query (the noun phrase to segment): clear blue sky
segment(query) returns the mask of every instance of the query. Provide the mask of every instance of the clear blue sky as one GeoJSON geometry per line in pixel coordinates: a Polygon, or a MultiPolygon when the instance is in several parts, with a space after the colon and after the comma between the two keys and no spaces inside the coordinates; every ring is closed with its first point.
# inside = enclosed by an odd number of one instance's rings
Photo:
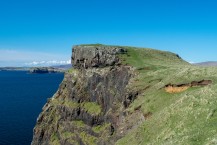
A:
{"type": "Polygon", "coordinates": [[[70,59],[72,45],[87,43],[97,43],[146,47],[170,51],[177,53],[183,58],[190,62],[198,62],[212,60],[217,60],[217,1],[213,0],[18,0],[0,0],[0,66],[17,65],[23,65],[35,61],[35,63],[41,62],[42,64],[47,61],[51,62],[64,63],[70,59]]]}

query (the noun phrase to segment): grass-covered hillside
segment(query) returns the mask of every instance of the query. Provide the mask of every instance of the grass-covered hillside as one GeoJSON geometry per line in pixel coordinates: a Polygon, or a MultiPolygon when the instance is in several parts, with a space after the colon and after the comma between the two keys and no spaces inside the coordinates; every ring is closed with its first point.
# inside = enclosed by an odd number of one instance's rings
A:
{"type": "Polygon", "coordinates": [[[135,67],[137,73],[130,85],[131,89],[139,91],[139,95],[129,107],[127,111],[132,114],[139,110],[143,113],[145,120],[138,128],[133,129],[124,137],[115,144],[120,145],[142,145],[151,144],[156,145],[160,144],[183,145],[217,144],[217,84],[216,86],[217,78],[217,68],[211,67],[204,67],[192,66],[173,53],[149,49],[142,49],[127,47],[128,53],[120,56],[124,64],[130,65],[135,67]],[[180,87],[184,87],[178,84],[188,84],[194,81],[200,81],[203,80],[209,80],[212,84],[201,86],[188,86],[184,89],[180,88],[179,91],[175,91],[180,87]],[[169,89],[174,89],[174,91],[168,92],[165,87],[168,84],[173,84],[177,86],[169,89]]]}
{"type": "Polygon", "coordinates": [[[81,45],[73,47],[72,62],[74,68],[69,70],[65,73],[65,77],[58,90],[52,98],[48,100],[37,120],[34,130],[32,145],[44,144],[58,145],[62,144],[101,145],[182,145],[208,145],[217,144],[217,68],[211,67],[201,67],[192,65],[183,60],[177,55],[173,53],[151,49],[116,46],[106,46],[99,44],[93,44],[89,45],[81,45]]]}

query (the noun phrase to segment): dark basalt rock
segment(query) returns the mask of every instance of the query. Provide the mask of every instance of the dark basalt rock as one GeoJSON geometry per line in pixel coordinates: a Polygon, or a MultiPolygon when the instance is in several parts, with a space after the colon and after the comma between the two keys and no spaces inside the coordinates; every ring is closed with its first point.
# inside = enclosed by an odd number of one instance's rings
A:
{"type": "Polygon", "coordinates": [[[119,63],[119,57],[118,59],[117,55],[120,54],[126,53],[126,50],[123,48],[118,47],[102,46],[75,46],[72,51],[72,63],[74,68],[82,69],[83,68],[103,67],[108,66],[114,66],[114,65],[119,63]]]}
{"type": "Polygon", "coordinates": [[[64,144],[89,144],[86,139],[81,137],[88,136],[93,139],[94,137],[94,144],[105,145],[113,144],[126,133],[121,130],[123,129],[130,128],[134,125],[131,121],[130,126],[124,128],[122,125],[128,123],[124,123],[127,115],[122,111],[125,109],[131,104],[138,94],[137,92],[130,92],[127,88],[129,82],[133,75],[133,71],[130,66],[116,65],[121,63],[118,57],[118,54],[127,52],[126,50],[118,47],[90,46],[76,46],[73,48],[72,63],[75,69],[70,72],[65,73],[64,79],[54,97],[47,102],[43,109],[43,111],[38,118],[36,127],[34,129],[34,133],[32,145],[39,145],[54,144],[55,141],[64,144]],[[93,131],[96,126],[105,126],[102,131],[98,132],[93,131]],[[92,108],[100,108],[100,112],[98,113],[88,110],[92,108]],[[83,125],[74,125],[71,123],[77,121],[81,121],[83,125]],[[93,104],[88,108],[84,107],[85,103],[93,104]],[[65,137],[64,134],[69,132],[74,135],[65,137]],[[72,140],[76,143],[69,143],[68,140],[72,140]]]}

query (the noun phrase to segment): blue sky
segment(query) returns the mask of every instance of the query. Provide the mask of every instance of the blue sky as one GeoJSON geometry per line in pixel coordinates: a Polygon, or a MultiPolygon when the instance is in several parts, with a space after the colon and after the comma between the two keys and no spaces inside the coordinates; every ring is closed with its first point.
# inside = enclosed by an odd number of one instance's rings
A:
{"type": "Polygon", "coordinates": [[[213,0],[152,0],[64,0],[1,0],[0,5],[0,66],[22,66],[37,63],[45,64],[54,63],[61,64],[69,62],[71,54],[71,47],[76,44],[93,43],[98,43],[116,45],[121,45],[145,47],[175,52],[179,54],[181,57],[190,62],[197,62],[213,60],[217,60],[217,8],[217,2],[213,0]]]}

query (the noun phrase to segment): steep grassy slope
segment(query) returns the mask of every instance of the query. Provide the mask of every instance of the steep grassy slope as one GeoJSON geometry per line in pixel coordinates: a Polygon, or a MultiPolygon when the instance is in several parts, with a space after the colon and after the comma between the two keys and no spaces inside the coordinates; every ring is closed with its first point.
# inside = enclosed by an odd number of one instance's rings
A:
{"type": "Polygon", "coordinates": [[[116,46],[105,46],[100,44],[94,45],[85,45],[75,46],[73,50],[72,61],[74,68],[65,73],[64,79],[55,95],[47,103],[44,107],[42,112],[38,118],[34,133],[32,145],[57,145],[61,144],[68,145],[74,144],[89,145],[144,145],[148,144],[159,145],[169,144],[174,145],[193,144],[197,145],[204,144],[217,144],[217,76],[217,68],[193,66],[181,59],[178,55],[168,52],[150,49],[116,46]]]}
{"type": "Polygon", "coordinates": [[[139,127],[132,130],[124,137],[117,142],[116,145],[135,144],[196,144],[194,145],[203,144],[217,144],[217,86],[215,82],[217,81],[217,68],[192,66],[183,61],[173,54],[149,49],[142,49],[128,48],[128,54],[120,56],[124,62],[124,63],[136,67],[137,75],[131,84],[131,89],[139,90],[140,93],[136,100],[130,105],[127,111],[132,114],[139,110],[143,113],[146,119],[139,127]],[[195,81],[199,81],[204,79],[211,80],[213,84],[202,87],[192,87],[182,92],[176,93],[167,93],[163,87],[169,83],[174,84],[183,84],[195,81]]]}

